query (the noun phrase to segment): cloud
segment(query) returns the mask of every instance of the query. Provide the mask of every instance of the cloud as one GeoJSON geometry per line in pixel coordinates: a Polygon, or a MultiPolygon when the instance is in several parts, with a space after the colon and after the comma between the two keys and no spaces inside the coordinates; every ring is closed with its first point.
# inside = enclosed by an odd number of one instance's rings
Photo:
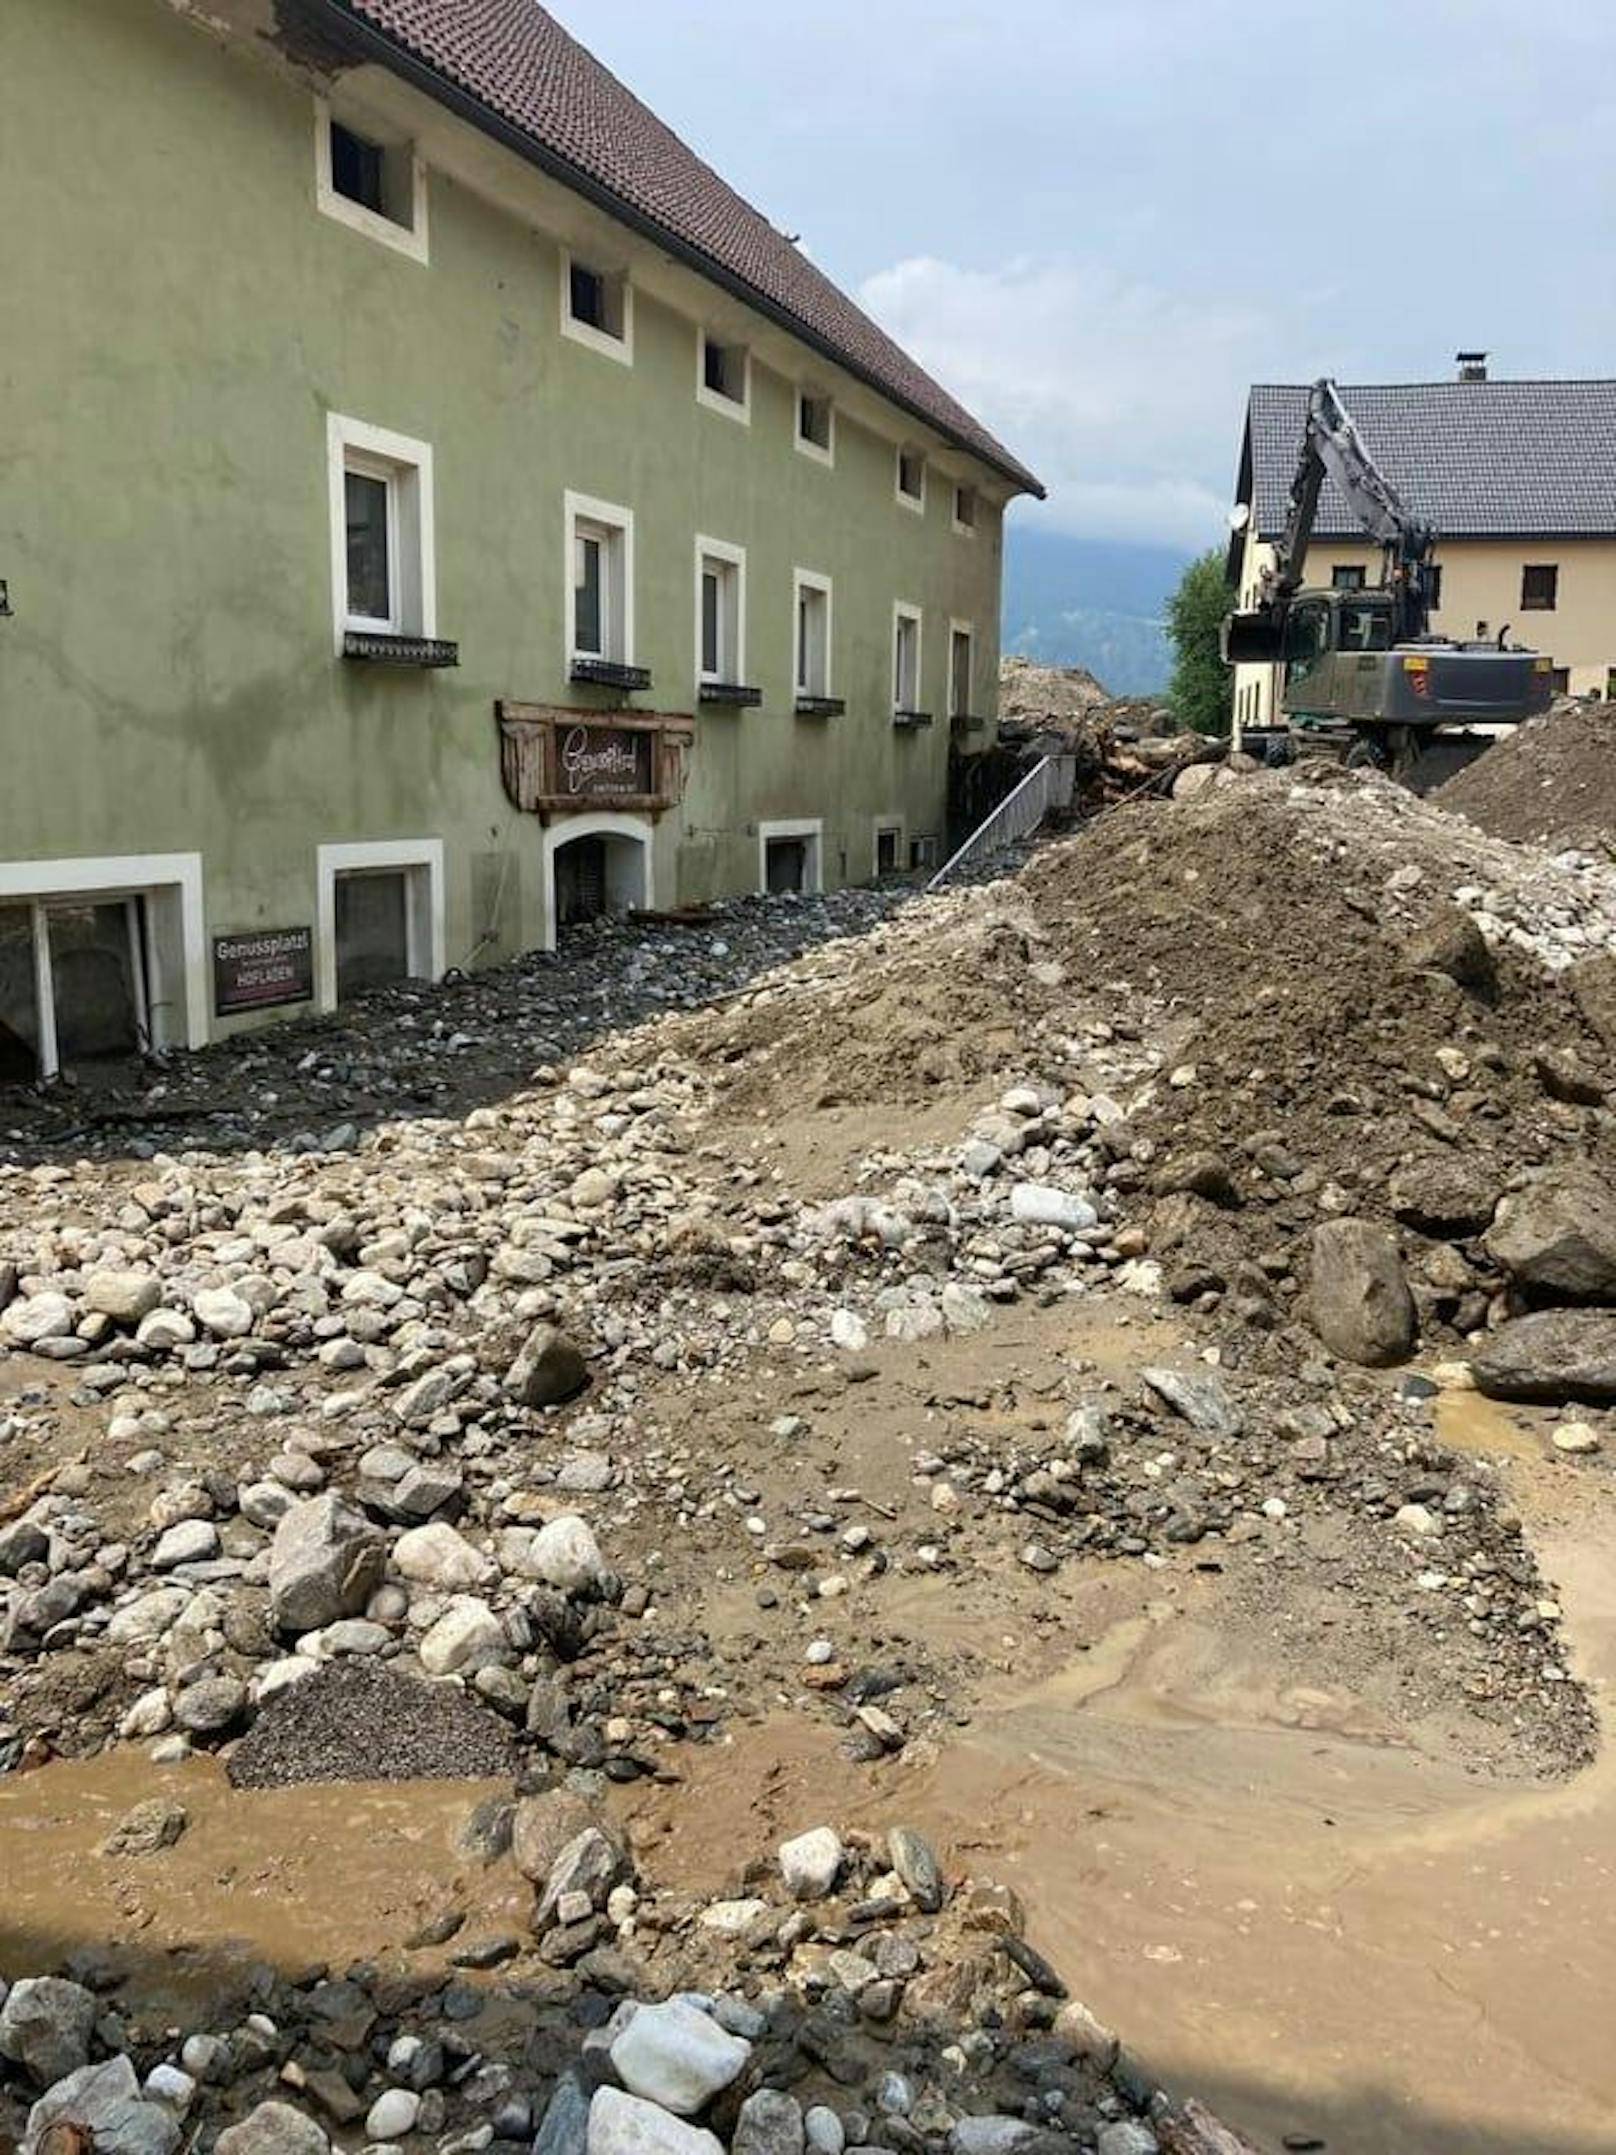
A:
{"type": "Polygon", "coordinates": [[[1208,546],[1223,534],[1248,383],[1271,374],[1275,341],[1271,322],[1256,310],[1172,294],[1095,262],[1026,256],[983,270],[926,256],[902,261],[865,279],[858,297],[871,314],[1040,475],[1051,493],[1045,516],[1060,527],[1091,536],[1208,546]]]}

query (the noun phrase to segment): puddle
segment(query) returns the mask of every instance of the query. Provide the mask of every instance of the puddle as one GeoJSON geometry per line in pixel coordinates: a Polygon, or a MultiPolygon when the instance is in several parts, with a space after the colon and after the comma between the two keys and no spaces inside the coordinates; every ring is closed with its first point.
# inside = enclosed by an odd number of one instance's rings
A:
{"type": "Polygon", "coordinates": [[[1435,1401],[1434,1432],[1439,1442],[1458,1452],[1538,1461],[1544,1456],[1544,1446],[1533,1425],[1520,1410],[1489,1399],[1475,1390],[1444,1391],[1435,1401]]]}
{"type": "MultiPolygon", "coordinates": [[[[1034,1940],[1160,2077],[1201,2097],[1270,2150],[1288,2133],[1316,2133],[1332,2155],[1607,2155],[1616,2141],[1616,2058],[1608,2016],[1616,1991],[1616,1753],[1565,1785],[1481,1781],[1412,1749],[1361,1698],[1272,1679],[1249,1649],[1233,1650],[1194,1599],[1157,1594],[1118,1614],[1087,1651],[1040,1683],[1012,1678],[936,1764],[868,1771],[841,1761],[824,1726],[783,1716],[694,1765],[686,1789],[638,1798],[652,1868],[697,1891],[730,1887],[738,1849],[830,1819],[871,1828],[906,1819],[934,1835],[954,1868],[993,1874],[1023,1894],[1034,1940]]],[[[1584,1674],[1616,1676],[1616,1572],[1596,1534],[1543,1550],[1567,1610],[1584,1674]]]]}
{"type": "Polygon", "coordinates": [[[87,1761],[58,1762],[39,1772],[0,1778],[0,1971],[12,1974],[51,1966],[77,1945],[130,1945],[141,1951],[143,1973],[164,1971],[181,1991],[189,1979],[207,1984],[210,1964],[247,1955],[290,1970],[327,1960],[339,1967],[392,1946],[451,1903],[467,1908],[467,1923],[455,1943],[418,1957],[431,1966],[473,1938],[524,1929],[532,1898],[507,1863],[487,1869],[457,1848],[459,1833],[476,1804],[501,1786],[452,1782],[328,1785],[257,1791],[234,1790],[211,1758],[158,1768],[136,1750],[118,1750],[87,1761]],[[157,1796],[186,1809],[187,1828],[172,1848],[151,1856],[106,1856],[101,1844],[135,1804],[157,1796]]]}

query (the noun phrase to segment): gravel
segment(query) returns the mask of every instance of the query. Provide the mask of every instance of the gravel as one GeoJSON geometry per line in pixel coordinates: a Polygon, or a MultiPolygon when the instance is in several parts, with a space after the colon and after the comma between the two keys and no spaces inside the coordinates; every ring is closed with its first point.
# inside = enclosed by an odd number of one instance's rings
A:
{"type": "Polygon", "coordinates": [[[512,1772],[512,1746],[500,1723],[455,1687],[423,1683],[363,1660],[322,1664],[313,1674],[275,1693],[264,1705],[252,1729],[229,1757],[229,1778],[237,1787],[270,1787],[319,1782],[496,1778],[512,1772]]]}

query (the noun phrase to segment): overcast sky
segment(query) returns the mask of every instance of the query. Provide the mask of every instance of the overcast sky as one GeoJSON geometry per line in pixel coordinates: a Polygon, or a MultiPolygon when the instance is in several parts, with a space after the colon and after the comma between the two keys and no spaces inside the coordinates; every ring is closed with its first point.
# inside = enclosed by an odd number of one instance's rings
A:
{"type": "Polygon", "coordinates": [[[1035,515],[1087,535],[1205,544],[1224,530],[1246,385],[1256,380],[1443,378],[1459,346],[1489,347],[1496,373],[1616,375],[1616,4],[1608,0],[1343,0],[1333,7],[1223,0],[731,0],[548,0],[555,14],[754,204],[785,230],[1040,473],[1052,497],[1035,515]]]}

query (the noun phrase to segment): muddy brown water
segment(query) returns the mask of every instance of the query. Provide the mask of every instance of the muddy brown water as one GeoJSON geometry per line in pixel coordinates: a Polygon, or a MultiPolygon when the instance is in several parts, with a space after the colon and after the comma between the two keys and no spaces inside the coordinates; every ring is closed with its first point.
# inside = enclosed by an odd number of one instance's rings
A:
{"type": "MultiPolygon", "coordinates": [[[[1334,2155],[1600,2155],[1616,2147],[1616,1751],[1564,1785],[1489,1782],[1428,1756],[1365,1699],[1275,1675],[1258,1639],[1221,1630],[1216,1589],[1206,1581],[1111,1567],[1082,1606],[1091,1648],[1031,1682],[1013,1631],[989,1642],[990,1685],[971,1722],[941,1752],[871,1772],[840,1759],[833,1727],[794,1713],[735,1727],[729,1742],[677,1756],[685,1784],[619,1795],[652,1884],[723,1892],[780,1836],[826,1820],[873,1829],[904,1819],[933,1833],[955,1872],[980,1871],[1019,1888],[1036,1942],[1151,2070],[1277,2150],[1284,2134],[1315,2134],[1334,2155]]],[[[171,2001],[176,2022],[226,1967],[260,1956],[288,1970],[382,1955],[452,1902],[467,1912],[456,1940],[410,1959],[438,1962],[475,1939],[523,1930],[531,1896],[505,1863],[486,1869],[460,1851],[457,1834],[486,1787],[450,1784],[231,1791],[215,1761],[164,1769],[126,1751],[0,1781],[0,1972],[49,1967],[74,1943],[114,1943],[135,1952],[148,2001],[171,2001]],[[131,1804],[156,1792],[178,1796],[191,1818],[181,1842],[155,1858],[107,1858],[100,1845],[131,1804]]],[[[1545,1460],[1540,1432],[1470,1396],[1442,1404],[1443,1437],[1508,1459],[1565,1612],[1575,1665],[1599,1689],[1616,1674],[1616,1503],[1604,1479],[1545,1460]]],[[[917,1581],[911,1619],[934,1632],[950,1624],[946,1587],[917,1581]]]]}

